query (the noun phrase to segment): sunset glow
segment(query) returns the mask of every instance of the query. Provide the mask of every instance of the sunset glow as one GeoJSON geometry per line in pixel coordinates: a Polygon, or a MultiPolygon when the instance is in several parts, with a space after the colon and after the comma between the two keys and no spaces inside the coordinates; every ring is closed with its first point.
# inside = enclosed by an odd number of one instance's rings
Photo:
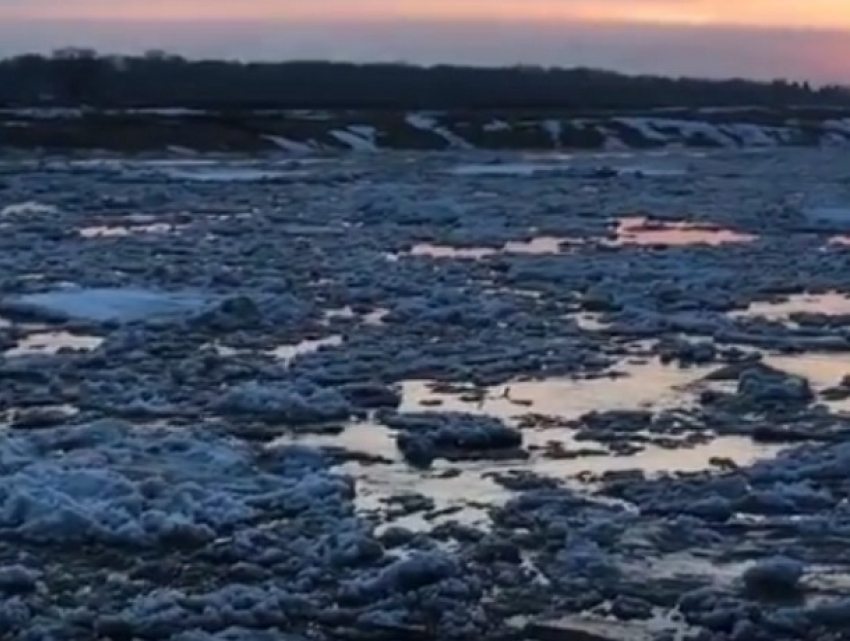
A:
{"type": "Polygon", "coordinates": [[[78,0],[74,2],[58,3],[51,0],[32,0],[28,2],[4,2],[0,0],[0,18],[160,20],[250,20],[267,19],[297,21],[382,20],[433,20],[446,21],[469,20],[518,21],[572,21],[733,26],[850,29],[850,8],[846,0],[811,0],[803,3],[790,0],[749,0],[745,2],[726,0],[507,0],[429,0],[425,3],[411,0],[249,0],[237,3],[229,0],[135,0],[78,0]]]}
{"type": "Polygon", "coordinates": [[[0,0],[0,57],[73,45],[123,54],[161,48],[190,57],[220,57],[263,60],[320,59],[488,65],[531,64],[609,68],[634,73],[772,78],[783,77],[821,81],[850,82],[850,0],[537,0],[65,0],[0,0]]]}

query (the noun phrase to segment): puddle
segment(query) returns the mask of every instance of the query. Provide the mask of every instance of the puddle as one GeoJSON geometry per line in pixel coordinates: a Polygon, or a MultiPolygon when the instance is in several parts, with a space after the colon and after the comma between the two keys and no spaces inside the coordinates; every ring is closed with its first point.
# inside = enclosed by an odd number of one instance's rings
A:
{"type": "Polygon", "coordinates": [[[633,410],[650,408],[657,409],[681,407],[693,399],[688,388],[716,368],[710,366],[685,369],[663,365],[655,360],[646,363],[624,363],[617,366],[616,371],[627,375],[614,378],[605,377],[589,379],[555,379],[535,381],[519,381],[484,389],[481,398],[465,399],[462,394],[436,393],[432,388],[433,383],[428,381],[410,381],[403,383],[402,411],[459,411],[477,414],[486,414],[509,420],[531,413],[555,416],[572,419],[594,410],[633,410]]]}
{"type": "Polygon", "coordinates": [[[157,317],[185,314],[199,311],[210,302],[210,298],[199,293],[191,292],[162,292],[150,290],[127,288],[80,288],[11,297],[4,302],[8,308],[21,313],[32,313],[45,316],[101,322],[115,321],[127,322],[157,317]]]}
{"type": "Polygon", "coordinates": [[[401,462],[401,456],[396,446],[394,432],[383,426],[373,423],[365,422],[349,424],[344,431],[339,434],[307,434],[282,437],[272,442],[269,446],[276,447],[293,443],[313,447],[340,447],[352,452],[374,456],[378,456],[388,460],[401,462]]]}
{"type": "MultiPolygon", "coordinates": [[[[781,445],[761,445],[745,437],[722,436],[706,443],[672,449],[649,445],[644,450],[629,456],[600,456],[563,460],[541,457],[533,458],[527,469],[541,475],[556,478],[572,477],[584,473],[600,476],[604,473],[639,469],[649,475],[659,475],[665,473],[690,473],[699,472],[712,468],[712,459],[727,459],[740,466],[750,465],[760,460],[773,458],[785,448],[781,445]]],[[[581,447],[591,447],[595,444],[591,441],[580,443],[581,447]]]]}
{"type": "Polygon", "coordinates": [[[771,320],[784,320],[796,313],[807,313],[831,315],[850,315],[850,297],[837,291],[823,294],[804,294],[791,296],[782,301],[776,302],[755,302],[751,304],[744,310],[730,313],[731,317],[761,317],[771,320]]]}
{"type": "Polygon", "coordinates": [[[420,512],[393,518],[383,523],[379,531],[393,525],[424,531],[446,520],[458,520],[471,525],[483,525],[487,523],[486,506],[504,503],[512,494],[475,471],[461,471],[458,475],[446,476],[445,469],[459,469],[459,467],[437,460],[434,471],[424,471],[411,468],[404,462],[395,442],[395,431],[374,423],[356,423],[349,426],[339,435],[307,434],[299,436],[285,436],[273,442],[271,447],[295,444],[313,447],[343,448],[353,453],[381,458],[388,462],[378,463],[346,462],[335,468],[338,473],[351,476],[357,480],[357,492],[355,503],[359,511],[372,514],[386,512],[388,499],[401,495],[421,494],[433,500],[435,511],[451,511],[442,518],[427,519],[420,512]]]}
{"type": "MultiPolygon", "coordinates": [[[[658,246],[718,245],[753,242],[757,236],[742,233],[709,225],[684,222],[667,222],[655,221],[642,217],[626,217],[618,220],[615,241],[603,240],[603,244],[614,246],[635,245],[658,246]]],[[[424,243],[414,245],[408,255],[438,258],[471,259],[475,260],[501,254],[518,254],[541,255],[562,253],[567,247],[583,245],[593,241],[571,237],[541,236],[525,241],[509,241],[499,248],[485,247],[466,247],[424,243]]]]}
{"type": "Polygon", "coordinates": [[[668,246],[707,245],[720,245],[732,243],[743,243],[755,241],[756,237],[754,236],[712,226],[685,222],[668,222],[652,221],[643,217],[628,217],[619,219],[616,232],[617,238],[612,244],[616,246],[629,245],[664,245],[668,246]]]}
{"type": "Polygon", "coordinates": [[[31,354],[56,354],[62,350],[67,349],[78,351],[92,351],[98,348],[103,342],[103,337],[78,335],[67,332],[45,332],[31,334],[19,341],[15,348],[8,351],[4,354],[8,357],[21,356],[31,354]]]}
{"type": "Polygon", "coordinates": [[[831,354],[808,353],[796,355],[768,355],[763,358],[764,363],[773,367],[798,376],[802,376],[808,379],[813,387],[817,389],[830,387],[838,384],[844,376],[850,374],[850,354],[831,354]]]}
{"type": "Polygon", "coordinates": [[[547,236],[533,238],[527,241],[509,241],[500,248],[472,247],[457,247],[425,243],[416,244],[411,250],[409,255],[416,256],[426,256],[438,258],[481,259],[490,256],[500,254],[525,254],[534,255],[557,254],[562,252],[565,245],[580,245],[586,242],[575,238],[547,236]]]}
{"type": "MultiPolygon", "coordinates": [[[[385,514],[387,498],[401,494],[421,494],[433,500],[436,511],[446,510],[445,519],[486,526],[488,507],[506,502],[516,494],[495,482],[491,476],[519,471],[556,479],[588,492],[593,488],[585,483],[608,472],[641,470],[650,475],[679,472],[697,472],[711,469],[715,459],[727,459],[744,466],[776,455],[784,446],[757,444],[745,437],[718,437],[709,442],[692,445],[675,436],[682,445],[674,448],[648,444],[642,451],[628,456],[605,455],[606,447],[593,441],[575,441],[575,430],[565,427],[521,427],[528,460],[477,460],[454,462],[438,459],[428,472],[407,466],[396,446],[394,431],[375,423],[352,424],[341,435],[311,435],[284,438],[281,442],[297,442],[305,445],[341,447],[357,454],[381,457],[383,462],[349,461],[337,468],[358,480],[358,505],[364,512],[385,514]],[[600,451],[599,456],[560,456],[557,450],[576,453],[579,449],[600,451]]],[[[625,362],[616,368],[629,376],[612,379],[521,381],[480,390],[481,400],[473,398],[475,390],[458,388],[456,392],[435,392],[433,381],[410,381],[403,383],[402,412],[444,412],[455,411],[495,416],[518,426],[522,417],[532,413],[572,420],[589,411],[680,408],[695,400],[696,383],[716,366],[685,369],[664,366],[654,360],[647,362],[625,362]]],[[[384,523],[428,530],[443,518],[427,519],[421,512],[384,523]]]]}
{"type": "Polygon", "coordinates": [[[91,226],[79,229],[80,236],[87,238],[120,237],[125,237],[136,234],[157,234],[170,233],[176,231],[180,226],[167,223],[151,223],[153,224],[124,226],[118,225],[91,226]]]}
{"type": "Polygon", "coordinates": [[[341,466],[340,472],[356,477],[358,490],[355,502],[357,509],[363,512],[385,512],[387,498],[401,495],[419,494],[432,499],[435,512],[447,512],[441,517],[427,519],[423,513],[410,514],[394,518],[382,524],[382,530],[392,525],[405,527],[415,530],[427,530],[445,521],[457,521],[468,525],[485,526],[489,524],[488,507],[505,504],[514,494],[479,473],[462,471],[459,475],[446,476],[444,471],[425,473],[415,471],[403,464],[364,467],[354,463],[341,466]]]}
{"type": "MultiPolygon", "coordinates": [[[[318,435],[288,436],[277,440],[274,445],[298,444],[317,447],[337,447],[362,455],[379,456],[389,462],[367,463],[350,461],[337,466],[337,472],[351,476],[358,482],[356,504],[361,513],[386,514],[388,499],[400,495],[420,494],[433,500],[435,514],[428,516],[422,512],[384,519],[380,530],[395,524],[415,530],[427,530],[442,522],[451,521],[486,527],[489,523],[488,509],[505,503],[517,494],[493,481],[493,475],[521,471],[559,480],[579,490],[592,489],[576,477],[601,477],[604,473],[639,469],[650,475],[680,472],[698,472],[710,469],[714,458],[729,459],[741,466],[775,456],[783,447],[758,445],[743,437],[722,437],[698,446],[673,450],[652,446],[632,456],[596,456],[568,460],[552,458],[535,450],[527,461],[503,461],[483,460],[458,463],[436,460],[431,470],[425,471],[413,468],[404,463],[396,447],[394,430],[372,423],[352,424],[340,435],[318,435]]],[[[527,430],[522,431],[525,447],[558,439],[558,431],[562,441],[570,441],[569,430],[527,430]]],[[[586,442],[578,446],[586,448],[592,444],[586,442]]]]}
{"type": "MultiPolygon", "coordinates": [[[[850,354],[814,353],[805,353],[794,355],[764,355],[763,362],[767,365],[807,379],[816,394],[839,386],[845,376],[850,376],[850,354]]],[[[850,415],[850,398],[842,400],[828,400],[821,398],[816,402],[827,407],[831,412],[844,416],[850,415]]]]}

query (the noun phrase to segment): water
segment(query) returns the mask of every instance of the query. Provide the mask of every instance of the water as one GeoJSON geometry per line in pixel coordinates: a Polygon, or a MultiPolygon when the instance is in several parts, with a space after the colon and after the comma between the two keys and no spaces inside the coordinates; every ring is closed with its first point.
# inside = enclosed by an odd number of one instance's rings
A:
{"type": "Polygon", "coordinates": [[[744,243],[754,241],[757,237],[725,229],[685,222],[663,222],[651,221],[643,217],[627,217],[619,220],[616,232],[616,240],[611,244],[618,245],[646,245],[683,246],[704,244],[714,246],[732,243],[744,243]]]}
{"type": "Polygon", "coordinates": [[[530,413],[548,415],[571,419],[594,410],[633,410],[650,408],[659,409],[678,407],[695,399],[689,388],[715,368],[710,366],[684,369],[662,365],[657,361],[638,363],[625,361],[613,368],[624,376],[581,379],[555,379],[513,382],[484,389],[482,399],[466,400],[459,395],[435,392],[430,381],[408,381],[403,384],[402,411],[459,411],[477,414],[486,414],[509,420],[530,413]]]}
{"type": "Polygon", "coordinates": [[[790,296],[779,302],[755,302],[751,304],[743,311],[734,312],[730,315],[734,317],[761,317],[771,320],[786,320],[794,313],[806,313],[832,315],[850,315],[850,297],[840,292],[829,292],[821,294],[802,294],[790,296]]]}
{"type": "Polygon", "coordinates": [[[69,289],[12,297],[6,300],[8,304],[20,307],[24,310],[50,315],[58,315],[70,318],[100,322],[113,321],[122,321],[126,322],[161,316],[179,315],[199,311],[210,302],[209,298],[197,292],[169,292],[131,288],[69,288],[69,289]]]}
{"type": "MultiPolygon", "coordinates": [[[[385,521],[383,526],[398,525],[425,530],[446,519],[486,526],[488,506],[501,505],[516,494],[495,482],[491,476],[520,470],[551,478],[590,491],[584,482],[613,471],[640,470],[649,475],[678,472],[696,472],[712,468],[713,459],[726,459],[743,466],[776,455],[783,447],[759,445],[744,437],[721,437],[692,446],[679,439],[680,446],[675,449],[651,445],[628,457],[606,454],[606,448],[591,441],[575,441],[575,430],[568,427],[522,427],[523,441],[530,454],[529,459],[507,461],[486,459],[460,462],[435,461],[432,470],[424,471],[406,465],[396,447],[396,432],[375,422],[350,424],[341,435],[284,436],[277,444],[294,442],[319,447],[339,447],[358,454],[381,458],[381,462],[346,461],[338,470],[357,479],[359,508],[366,513],[383,515],[388,498],[401,494],[421,494],[433,500],[436,510],[451,510],[451,514],[431,519],[418,513],[385,521]],[[561,451],[596,450],[601,455],[566,458],[549,453],[550,443],[559,443],[561,451]]],[[[431,381],[409,381],[402,384],[402,412],[437,412],[454,411],[492,415],[518,427],[530,412],[566,421],[591,411],[684,407],[694,402],[700,381],[713,367],[681,369],[652,362],[623,362],[619,367],[628,377],[579,380],[565,379],[515,382],[476,391],[481,399],[462,398],[462,393],[435,392],[431,381]]]]}
{"type": "Polygon", "coordinates": [[[563,252],[563,246],[580,245],[586,242],[576,238],[549,236],[539,236],[526,241],[509,241],[499,248],[475,247],[457,247],[427,243],[419,243],[411,249],[410,256],[427,256],[435,258],[478,259],[500,254],[519,254],[536,255],[557,254],[563,252]]]}
{"type": "Polygon", "coordinates": [[[616,237],[613,241],[596,238],[583,239],[574,237],[540,236],[524,241],[509,241],[500,247],[464,247],[426,243],[420,243],[413,246],[408,255],[429,257],[478,260],[496,255],[547,255],[563,253],[568,248],[597,243],[609,246],[643,245],[648,246],[679,246],[702,245],[718,246],[727,244],[753,242],[757,237],[727,229],[685,222],[655,222],[642,217],[620,218],[617,224],[616,237]]]}

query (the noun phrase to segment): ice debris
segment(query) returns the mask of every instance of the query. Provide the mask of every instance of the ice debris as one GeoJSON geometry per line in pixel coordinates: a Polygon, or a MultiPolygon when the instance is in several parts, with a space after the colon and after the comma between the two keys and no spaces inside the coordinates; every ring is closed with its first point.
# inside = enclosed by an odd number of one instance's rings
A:
{"type": "Polygon", "coordinates": [[[332,388],[323,388],[306,381],[297,381],[293,383],[266,384],[255,382],[241,384],[225,392],[214,404],[216,410],[225,414],[255,416],[267,421],[290,425],[301,425],[336,420],[344,420],[351,414],[352,408],[344,396],[332,388]]]}
{"type": "Polygon", "coordinates": [[[204,543],[270,509],[283,513],[304,509],[330,495],[348,492],[341,481],[322,475],[322,459],[279,449],[276,464],[260,470],[255,453],[242,443],[200,430],[137,429],[118,422],[103,421],[92,424],[8,435],[0,446],[0,532],[12,533],[26,541],[62,543],[92,541],[143,546],[164,544],[193,545],[204,543]]]}
{"type": "Polygon", "coordinates": [[[746,587],[751,593],[764,593],[776,595],[786,594],[795,592],[804,573],[804,565],[798,561],[783,557],[775,557],[758,562],[743,573],[743,580],[746,587]]]}

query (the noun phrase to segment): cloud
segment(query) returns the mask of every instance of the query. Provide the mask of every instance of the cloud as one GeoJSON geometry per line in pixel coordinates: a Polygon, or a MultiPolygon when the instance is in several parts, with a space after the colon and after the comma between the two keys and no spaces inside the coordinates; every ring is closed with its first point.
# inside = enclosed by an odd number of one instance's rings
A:
{"type": "Polygon", "coordinates": [[[804,3],[784,0],[509,0],[309,0],[153,0],[0,0],[0,17],[6,20],[32,18],[53,19],[202,20],[206,19],[251,20],[267,19],[296,20],[485,20],[497,22],[590,22],[814,28],[850,27],[850,13],[847,9],[847,0],[808,0],[804,3]]]}

